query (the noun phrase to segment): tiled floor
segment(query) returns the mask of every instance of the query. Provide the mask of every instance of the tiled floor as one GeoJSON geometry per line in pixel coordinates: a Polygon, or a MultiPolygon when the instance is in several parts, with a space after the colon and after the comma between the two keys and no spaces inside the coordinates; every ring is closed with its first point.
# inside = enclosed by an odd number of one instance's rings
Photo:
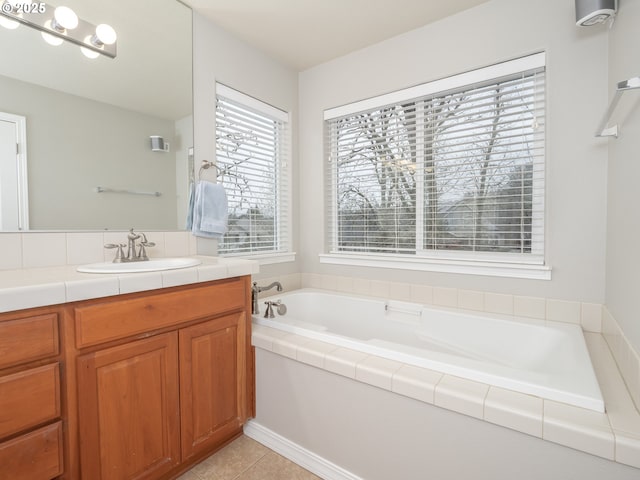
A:
{"type": "Polygon", "coordinates": [[[181,476],[178,480],[320,480],[320,478],[255,441],[243,435],[181,476]]]}

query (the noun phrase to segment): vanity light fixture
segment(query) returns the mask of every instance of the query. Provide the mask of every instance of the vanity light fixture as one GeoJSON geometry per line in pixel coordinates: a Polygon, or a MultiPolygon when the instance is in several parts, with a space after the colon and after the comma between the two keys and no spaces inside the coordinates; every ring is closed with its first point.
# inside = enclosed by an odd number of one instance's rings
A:
{"type": "Polygon", "coordinates": [[[6,28],[13,29],[23,24],[41,31],[44,40],[51,45],[58,46],[66,40],[79,46],[83,54],[90,58],[96,58],[101,54],[112,58],[116,57],[116,44],[117,36],[115,30],[107,24],[100,24],[96,26],[79,18],[71,8],[64,6],[54,7],[43,2],[34,2],[30,0],[0,0],[0,25],[6,28]]]}

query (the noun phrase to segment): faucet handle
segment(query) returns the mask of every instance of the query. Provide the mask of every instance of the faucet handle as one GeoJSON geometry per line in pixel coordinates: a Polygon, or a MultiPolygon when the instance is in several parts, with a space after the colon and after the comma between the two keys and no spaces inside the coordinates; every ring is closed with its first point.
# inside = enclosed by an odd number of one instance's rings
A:
{"type": "Polygon", "coordinates": [[[116,244],[108,243],[110,244],[105,244],[104,247],[108,249],[117,249],[115,257],[113,261],[113,263],[120,263],[122,262],[124,258],[124,254],[123,249],[126,245],[121,243],[120,244],[116,244]]]}
{"type": "Polygon", "coordinates": [[[276,303],[277,302],[266,301],[264,302],[267,306],[264,316],[264,318],[275,318],[275,316],[273,312],[273,307],[276,303]]]}

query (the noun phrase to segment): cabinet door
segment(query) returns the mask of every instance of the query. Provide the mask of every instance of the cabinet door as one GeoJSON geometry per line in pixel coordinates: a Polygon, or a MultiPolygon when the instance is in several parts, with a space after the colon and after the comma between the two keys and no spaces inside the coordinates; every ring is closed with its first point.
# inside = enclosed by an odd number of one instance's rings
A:
{"type": "Polygon", "coordinates": [[[215,447],[239,432],[245,419],[245,365],[246,361],[245,336],[245,320],[244,313],[229,314],[179,331],[180,349],[180,380],[182,452],[183,460],[202,451],[215,447]]]}
{"type": "Polygon", "coordinates": [[[119,480],[156,478],[180,462],[179,427],[179,402],[177,356],[177,332],[161,335],[81,356],[78,360],[78,371],[80,450],[82,478],[94,480],[119,480]]]}

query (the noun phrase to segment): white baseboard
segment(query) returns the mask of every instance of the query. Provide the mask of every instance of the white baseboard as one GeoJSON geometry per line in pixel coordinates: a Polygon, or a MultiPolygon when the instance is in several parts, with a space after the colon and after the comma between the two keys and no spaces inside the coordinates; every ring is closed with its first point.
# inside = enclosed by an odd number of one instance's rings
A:
{"type": "Polygon", "coordinates": [[[244,425],[244,434],[311,472],[325,480],[363,480],[363,479],[297,444],[265,427],[254,420],[251,420],[244,425]]]}

